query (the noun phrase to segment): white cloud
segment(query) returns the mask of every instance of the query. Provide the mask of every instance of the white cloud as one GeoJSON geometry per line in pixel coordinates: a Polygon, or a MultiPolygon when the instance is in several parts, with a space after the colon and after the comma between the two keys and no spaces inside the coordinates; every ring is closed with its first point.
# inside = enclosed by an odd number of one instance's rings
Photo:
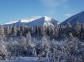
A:
{"type": "Polygon", "coordinates": [[[37,0],[40,1],[41,4],[48,8],[49,9],[44,12],[48,14],[50,15],[48,16],[54,16],[56,13],[56,9],[58,6],[63,4],[67,2],[69,0],[37,0]]]}
{"type": "Polygon", "coordinates": [[[63,3],[67,2],[67,0],[39,0],[41,3],[47,7],[55,7],[63,3]]]}
{"type": "Polygon", "coordinates": [[[66,17],[69,17],[73,15],[72,13],[68,13],[63,15],[66,17]]]}

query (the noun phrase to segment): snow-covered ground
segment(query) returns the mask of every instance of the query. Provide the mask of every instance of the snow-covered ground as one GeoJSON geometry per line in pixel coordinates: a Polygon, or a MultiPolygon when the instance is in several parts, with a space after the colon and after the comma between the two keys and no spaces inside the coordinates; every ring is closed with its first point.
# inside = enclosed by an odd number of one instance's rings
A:
{"type": "Polygon", "coordinates": [[[41,60],[38,59],[40,58],[36,57],[18,57],[20,58],[16,58],[14,61],[14,59],[10,60],[0,60],[0,62],[38,62],[42,61],[43,62],[48,62],[46,58],[41,58],[41,60]]]}

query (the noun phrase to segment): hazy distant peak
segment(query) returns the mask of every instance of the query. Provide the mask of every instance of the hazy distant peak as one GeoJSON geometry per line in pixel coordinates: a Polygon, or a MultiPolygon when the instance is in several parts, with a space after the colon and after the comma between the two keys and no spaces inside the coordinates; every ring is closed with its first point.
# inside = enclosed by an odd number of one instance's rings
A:
{"type": "Polygon", "coordinates": [[[84,23],[84,11],[83,11],[79,13],[73,16],[72,16],[60,24],[66,25],[68,22],[72,25],[73,25],[77,22],[82,23],[84,23]]]}

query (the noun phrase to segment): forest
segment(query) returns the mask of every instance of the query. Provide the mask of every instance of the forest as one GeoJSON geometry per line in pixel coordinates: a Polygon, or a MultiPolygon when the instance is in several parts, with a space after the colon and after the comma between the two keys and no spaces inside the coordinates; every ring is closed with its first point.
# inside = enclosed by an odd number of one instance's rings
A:
{"type": "Polygon", "coordinates": [[[51,62],[84,62],[84,24],[82,23],[77,22],[75,25],[70,25],[72,24],[68,23],[65,25],[59,24],[61,25],[51,26],[47,26],[49,27],[43,26],[39,26],[33,27],[22,25],[24,26],[2,26],[1,24],[0,29],[0,60],[4,60],[9,59],[9,60],[13,57],[21,57],[19,56],[24,57],[44,57],[49,58],[47,59],[51,62]]]}

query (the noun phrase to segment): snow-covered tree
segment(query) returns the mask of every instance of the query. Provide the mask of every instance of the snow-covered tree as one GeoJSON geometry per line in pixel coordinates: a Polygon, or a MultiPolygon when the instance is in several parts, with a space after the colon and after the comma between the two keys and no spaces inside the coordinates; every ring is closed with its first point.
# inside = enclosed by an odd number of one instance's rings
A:
{"type": "Polygon", "coordinates": [[[0,26],[0,34],[3,38],[5,34],[4,33],[4,27],[2,26],[0,26]]]}
{"type": "Polygon", "coordinates": [[[0,59],[2,59],[3,60],[4,58],[5,60],[8,54],[6,46],[6,43],[2,40],[4,39],[0,38],[0,59]]]}

